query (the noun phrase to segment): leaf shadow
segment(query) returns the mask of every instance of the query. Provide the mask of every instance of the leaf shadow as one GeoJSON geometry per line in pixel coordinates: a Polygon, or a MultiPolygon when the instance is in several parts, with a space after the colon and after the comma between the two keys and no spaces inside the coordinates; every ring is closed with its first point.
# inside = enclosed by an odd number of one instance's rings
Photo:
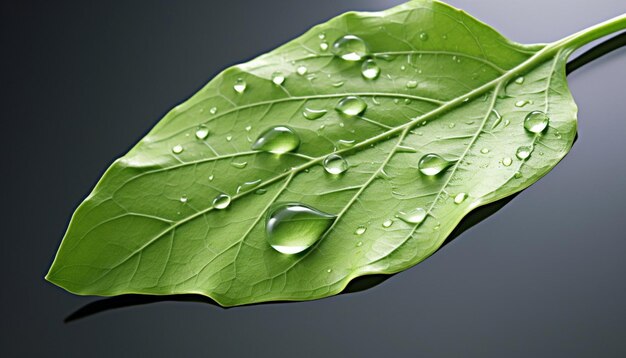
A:
{"type": "MultiPolygon", "coordinates": [[[[184,294],[163,296],[132,294],[123,295],[105,298],[91,302],[74,311],[64,319],[65,323],[73,322],[101,313],[118,309],[162,302],[191,302],[209,304],[224,309],[231,309],[236,307],[223,307],[209,297],[195,294],[184,294]]],[[[442,245],[437,252],[457,238],[464,232],[494,214],[501,209],[520,193],[517,193],[508,197],[477,208],[464,217],[442,245]]],[[[596,45],[569,62],[566,67],[566,73],[569,74],[590,62],[606,54],[622,47],[626,46],[626,31],[596,45]]],[[[394,275],[377,274],[358,277],[349,282],[340,295],[350,294],[370,289],[379,285],[394,275]]],[[[246,306],[275,304],[287,301],[273,301],[269,302],[252,304],[246,306]]],[[[578,139],[578,135],[575,136],[574,142],[578,139]]]]}

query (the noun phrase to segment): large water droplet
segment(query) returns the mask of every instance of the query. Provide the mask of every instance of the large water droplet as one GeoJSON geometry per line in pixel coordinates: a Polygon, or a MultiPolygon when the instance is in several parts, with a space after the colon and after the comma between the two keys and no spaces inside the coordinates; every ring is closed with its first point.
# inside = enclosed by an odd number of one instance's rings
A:
{"type": "Polygon", "coordinates": [[[521,160],[523,160],[529,158],[533,150],[533,147],[531,146],[522,146],[518,148],[516,152],[516,157],[521,160]]]}
{"type": "Polygon", "coordinates": [[[209,128],[204,125],[200,125],[196,130],[195,134],[196,138],[200,139],[201,140],[206,139],[209,133],[209,128]]]}
{"type": "Polygon", "coordinates": [[[372,80],[377,78],[380,74],[380,68],[373,59],[369,59],[365,61],[364,61],[362,65],[361,70],[362,75],[364,78],[372,80]]]}
{"type": "Polygon", "coordinates": [[[324,159],[323,164],[325,170],[329,173],[334,175],[338,175],[343,173],[347,170],[349,166],[347,162],[344,158],[339,155],[335,154],[330,154],[324,159]]]}
{"type": "Polygon", "coordinates": [[[247,85],[246,81],[241,78],[238,78],[235,83],[233,87],[236,92],[240,94],[244,93],[244,92],[246,89],[247,85]]]}
{"type": "Polygon", "coordinates": [[[335,108],[339,112],[349,117],[361,115],[366,109],[367,105],[364,100],[356,96],[349,96],[344,98],[339,101],[335,108]]]}
{"type": "Polygon", "coordinates": [[[183,152],[184,148],[180,145],[176,145],[172,147],[172,152],[175,154],[179,154],[183,152]]]}
{"type": "Polygon", "coordinates": [[[330,227],[333,223],[336,217],[300,203],[280,203],[273,206],[268,212],[266,223],[266,237],[269,244],[276,250],[285,254],[295,254],[303,251],[315,244],[330,227]]]}
{"type": "Polygon", "coordinates": [[[532,111],[525,117],[524,124],[524,128],[530,132],[535,133],[540,133],[546,129],[549,123],[549,118],[544,112],[538,111],[532,111]]]}
{"type": "Polygon", "coordinates": [[[283,73],[279,71],[277,71],[272,74],[272,81],[275,85],[279,86],[283,84],[285,80],[285,77],[283,73]]]}
{"type": "Polygon", "coordinates": [[[367,45],[364,40],[356,36],[352,35],[347,35],[340,38],[333,44],[332,51],[335,55],[347,61],[359,61],[368,54],[368,49],[367,45]]]}
{"type": "Polygon", "coordinates": [[[453,162],[446,160],[440,156],[436,154],[431,153],[423,156],[420,160],[418,164],[419,169],[422,174],[429,176],[433,176],[438,174],[450,166],[453,162]]]}
{"type": "Polygon", "coordinates": [[[324,116],[327,112],[327,110],[323,109],[319,109],[305,108],[302,114],[307,119],[311,120],[315,120],[324,116]]]}
{"type": "Polygon", "coordinates": [[[467,198],[468,196],[467,194],[462,192],[462,193],[457,194],[454,198],[454,203],[456,204],[460,204],[464,202],[467,198]]]}
{"type": "Polygon", "coordinates": [[[405,213],[406,212],[400,212],[397,216],[397,217],[406,222],[412,224],[419,224],[423,222],[426,217],[427,213],[425,209],[421,208],[417,208],[415,209],[410,211],[405,213]]]}
{"type": "Polygon", "coordinates": [[[286,126],[276,126],[267,129],[259,136],[252,146],[252,150],[259,150],[277,154],[283,154],[297,149],[300,143],[300,139],[293,129],[286,126]]]}
{"type": "Polygon", "coordinates": [[[230,205],[231,201],[231,197],[229,195],[225,194],[221,194],[217,195],[213,201],[213,207],[216,209],[221,210],[226,208],[230,205]]]}

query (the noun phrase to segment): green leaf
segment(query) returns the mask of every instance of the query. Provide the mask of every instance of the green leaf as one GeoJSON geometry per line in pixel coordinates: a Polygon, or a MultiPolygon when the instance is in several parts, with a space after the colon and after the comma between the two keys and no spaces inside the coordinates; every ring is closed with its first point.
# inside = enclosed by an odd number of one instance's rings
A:
{"type": "Polygon", "coordinates": [[[112,164],[91,194],[76,211],[46,279],[76,294],[109,295],[128,293],[158,294],[199,293],[228,306],[275,300],[309,300],[336,294],[354,277],[370,274],[399,272],[420,262],[437,250],[461,219],[473,209],[515,193],[534,183],[558,163],[570,149],[576,133],[576,108],[567,86],[564,69],[569,54],[580,45],[624,27],[624,16],[549,45],[522,45],[509,41],[490,27],[441,2],[415,1],[378,13],[347,13],[314,28],[300,37],[257,59],[225,70],[190,99],[175,108],[127,154],[112,164]],[[271,248],[266,236],[266,221],[278,203],[301,204],[323,216],[292,217],[277,240],[284,240],[302,224],[307,244],[325,232],[309,249],[289,256],[271,248]],[[257,142],[259,136],[277,125],[283,128],[271,138],[257,142]]]}

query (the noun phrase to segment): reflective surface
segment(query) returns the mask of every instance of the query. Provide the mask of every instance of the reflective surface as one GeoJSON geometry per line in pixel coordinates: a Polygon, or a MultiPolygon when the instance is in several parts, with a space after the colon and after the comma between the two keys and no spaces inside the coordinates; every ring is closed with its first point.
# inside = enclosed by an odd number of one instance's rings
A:
{"type": "MultiPolygon", "coordinates": [[[[568,78],[579,109],[579,137],[570,154],[548,175],[480,224],[468,229],[427,261],[368,290],[312,302],[267,304],[224,310],[192,295],[165,300],[128,297],[112,300],[118,307],[65,324],[63,319],[88,303],[102,300],[71,295],[42,280],[74,209],[90,190],[107,166],[146,133],[167,110],[184,100],[222,69],[280,45],[315,24],[346,10],[380,10],[401,2],[388,0],[294,1],[277,0],[213,2],[129,4],[55,4],[51,2],[9,0],[0,5],[2,33],[2,119],[5,142],[3,230],[0,253],[3,278],[0,350],[3,356],[85,356],[145,355],[156,356],[361,356],[494,357],[556,357],[626,357],[626,241],[625,236],[626,178],[626,98],[624,94],[626,52],[624,48],[580,68],[568,78]],[[277,346],[272,326],[281,328],[283,340],[277,346]]],[[[490,1],[450,0],[451,4],[462,8],[519,42],[549,42],[626,11],[623,0],[609,0],[575,4],[564,0],[490,1]]],[[[361,283],[354,291],[373,285],[361,283]]]]}

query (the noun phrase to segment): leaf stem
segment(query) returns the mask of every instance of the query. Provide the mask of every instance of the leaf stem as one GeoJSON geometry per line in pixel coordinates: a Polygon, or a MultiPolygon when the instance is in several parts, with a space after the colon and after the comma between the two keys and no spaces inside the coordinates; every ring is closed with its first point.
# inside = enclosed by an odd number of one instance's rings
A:
{"type": "Polygon", "coordinates": [[[621,15],[613,18],[596,25],[595,25],[566,37],[554,43],[552,46],[565,49],[570,53],[583,46],[595,40],[622,30],[626,30],[626,14],[621,15]]]}

